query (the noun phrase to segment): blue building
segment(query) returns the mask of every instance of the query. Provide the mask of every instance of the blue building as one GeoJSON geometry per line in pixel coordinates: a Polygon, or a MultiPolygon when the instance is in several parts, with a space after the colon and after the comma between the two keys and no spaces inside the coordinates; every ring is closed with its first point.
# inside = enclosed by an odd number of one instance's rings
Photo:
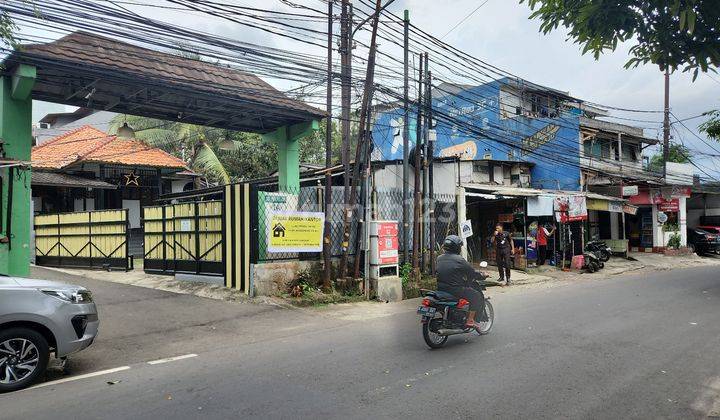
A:
{"type": "MultiPolygon", "coordinates": [[[[492,160],[525,162],[532,163],[530,187],[545,189],[579,190],[581,177],[580,162],[579,129],[580,110],[577,103],[565,93],[514,79],[504,78],[479,86],[463,86],[443,84],[433,89],[433,109],[437,135],[434,158],[457,157],[463,160],[492,160]]],[[[375,148],[373,160],[386,161],[402,159],[403,108],[399,107],[381,112],[376,118],[373,133],[375,148]]],[[[412,149],[416,143],[416,111],[411,110],[409,143],[412,149]]]]}

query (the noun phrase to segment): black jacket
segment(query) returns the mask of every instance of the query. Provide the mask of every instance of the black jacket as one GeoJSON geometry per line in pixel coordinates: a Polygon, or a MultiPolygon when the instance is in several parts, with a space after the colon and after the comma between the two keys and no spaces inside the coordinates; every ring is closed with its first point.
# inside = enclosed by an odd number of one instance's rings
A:
{"type": "Polygon", "coordinates": [[[459,287],[467,287],[471,281],[478,275],[474,269],[461,255],[447,253],[439,256],[437,259],[436,267],[438,286],[439,290],[459,287]]]}

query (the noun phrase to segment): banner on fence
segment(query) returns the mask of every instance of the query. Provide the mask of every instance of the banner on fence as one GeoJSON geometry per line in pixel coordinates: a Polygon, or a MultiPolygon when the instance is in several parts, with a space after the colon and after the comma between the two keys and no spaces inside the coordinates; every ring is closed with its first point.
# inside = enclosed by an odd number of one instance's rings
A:
{"type": "Polygon", "coordinates": [[[267,226],[268,243],[267,252],[322,252],[323,244],[324,213],[320,212],[276,211],[269,212],[269,222],[267,226]]]}

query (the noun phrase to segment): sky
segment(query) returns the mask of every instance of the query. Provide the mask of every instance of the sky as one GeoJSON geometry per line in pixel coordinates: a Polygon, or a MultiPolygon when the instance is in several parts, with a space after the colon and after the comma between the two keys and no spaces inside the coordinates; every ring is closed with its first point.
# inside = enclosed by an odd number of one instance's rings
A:
{"type": "MultiPolygon", "coordinates": [[[[527,19],[531,12],[527,4],[519,4],[517,0],[397,0],[387,9],[398,15],[402,15],[404,9],[409,9],[412,23],[446,42],[506,71],[536,83],[568,92],[575,97],[609,106],[648,110],[663,110],[663,74],[653,64],[625,70],[630,43],[620,45],[615,52],[607,52],[596,61],[591,55],[582,55],[579,46],[566,39],[566,32],[562,28],[547,35],[539,33],[539,21],[527,19]],[[464,22],[447,35],[450,29],[465,18],[464,22]],[[481,4],[480,9],[470,15],[481,4]]],[[[325,51],[225,20],[149,7],[134,6],[127,2],[126,6],[151,18],[181,24],[187,27],[267,46],[323,56],[325,51]]],[[[671,76],[671,112],[680,119],[692,117],[713,109],[720,109],[720,75],[714,73],[709,75],[701,74],[693,83],[691,74],[678,72],[671,76]]],[[[689,131],[678,124],[673,125],[673,139],[697,151],[696,162],[707,172],[720,179],[720,160],[701,155],[705,153],[720,154],[720,144],[707,140],[696,128],[706,117],[686,121],[689,131]]],[[[612,112],[617,116],[649,121],[631,123],[646,128],[646,137],[661,138],[662,114],[643,114],[612,112]]],[[[233,3],[247,6],[299,12],[283,0],[241,0],[233,3]]],[[[293,2],[326,11],[326,5],[320,0],[293,0],[293,2]]],[[[380,49],[401,58],[401,51],[381,41],[380,49]]],[[[281,80],[269,81],[278,88],[285,89],[292,86],[281,80]]],[[[137,3],[162,4],[162,0],[133,0],[137,3]]],[[[359,31],[359,41],[368,41],[368,31],[359,31]]],[[[39,104],[35,114],[39,117],[48,107],[39,104]]],[[[35,29],[26,29],[32,33],[38,33],[35,29]]],[[[315,25],[320,30],[324,25],[315,25]]]]}

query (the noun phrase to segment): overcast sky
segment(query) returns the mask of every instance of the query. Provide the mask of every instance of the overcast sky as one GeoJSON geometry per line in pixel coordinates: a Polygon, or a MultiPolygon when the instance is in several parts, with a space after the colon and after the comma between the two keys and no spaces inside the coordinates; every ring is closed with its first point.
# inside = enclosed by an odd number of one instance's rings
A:
{"type": "MultiPolygon", "coordinates": [[[[590,55],[581,55],[579,47],[566,39],[566,34],[562,29],[545,36],[538,32],[539,22],[527,19],[530,13],[529,7],[514,0],[488,0],[482,7],[448,35],[443,40],[473,55],[514,74],[534,82],[568,92],[578,98],[616,107],[649,110],[661,110],[663,106],[663,76],[657,67],[649,65],[627,70],[623,68],[628,59],[629,45],[621,45],[617,51],[605,54],[597,61],[590,55]]],[[[399,16],[405,8],[409,9],[412,23],[440,38],[486,0],[398,0],[388,8],[399,16]]],[[[141,9],[144,15],[197,29],[263,45],[308,52],[322,56],[322,51],[234,23],[195,15],[191,20],[189,14],[149,8],[141,9]]],[[[712,109],[720,108],[720,74],[702,75],[694,82],[689,74],[678,72],[671,76],[671,111],[680,119],[691,117],[712,109]]],[[[678,132],[673,132],[677,140],[702,153],[720,153],[698,139],[697,126],[705,117],[686,121],[691,133],[675,123],[678,132]]],[[[652,121],[632,124],[646,128],[646,136],[654,138],[661,135],[662,114],[624,114],[615,111],[614,115],[652,121]]],[[[235,3],[249,6],[298,11],[276,0],[242,0],[235,3]]],[[[704,169],[720,178],[720,163],[711,158],[698,157],[698,162],[704,169]]],[[[294,0],[294,2],[325,10],[326,6],[320,0],[294,0]]],[[[161,0],[137,0],[141,3],[161,3],[161,0]]],[[[381,45],[387,51],[398,53],[390,47],[381,45]]],[[[361,40],[367,38],[367,32],[359,34],[361,40]]],[[[712,143],[713,148],[720,150],[720,144],[712,143]]],[[[44,111],[46,107],[39,107],[37,111],[44,111]]]]}

